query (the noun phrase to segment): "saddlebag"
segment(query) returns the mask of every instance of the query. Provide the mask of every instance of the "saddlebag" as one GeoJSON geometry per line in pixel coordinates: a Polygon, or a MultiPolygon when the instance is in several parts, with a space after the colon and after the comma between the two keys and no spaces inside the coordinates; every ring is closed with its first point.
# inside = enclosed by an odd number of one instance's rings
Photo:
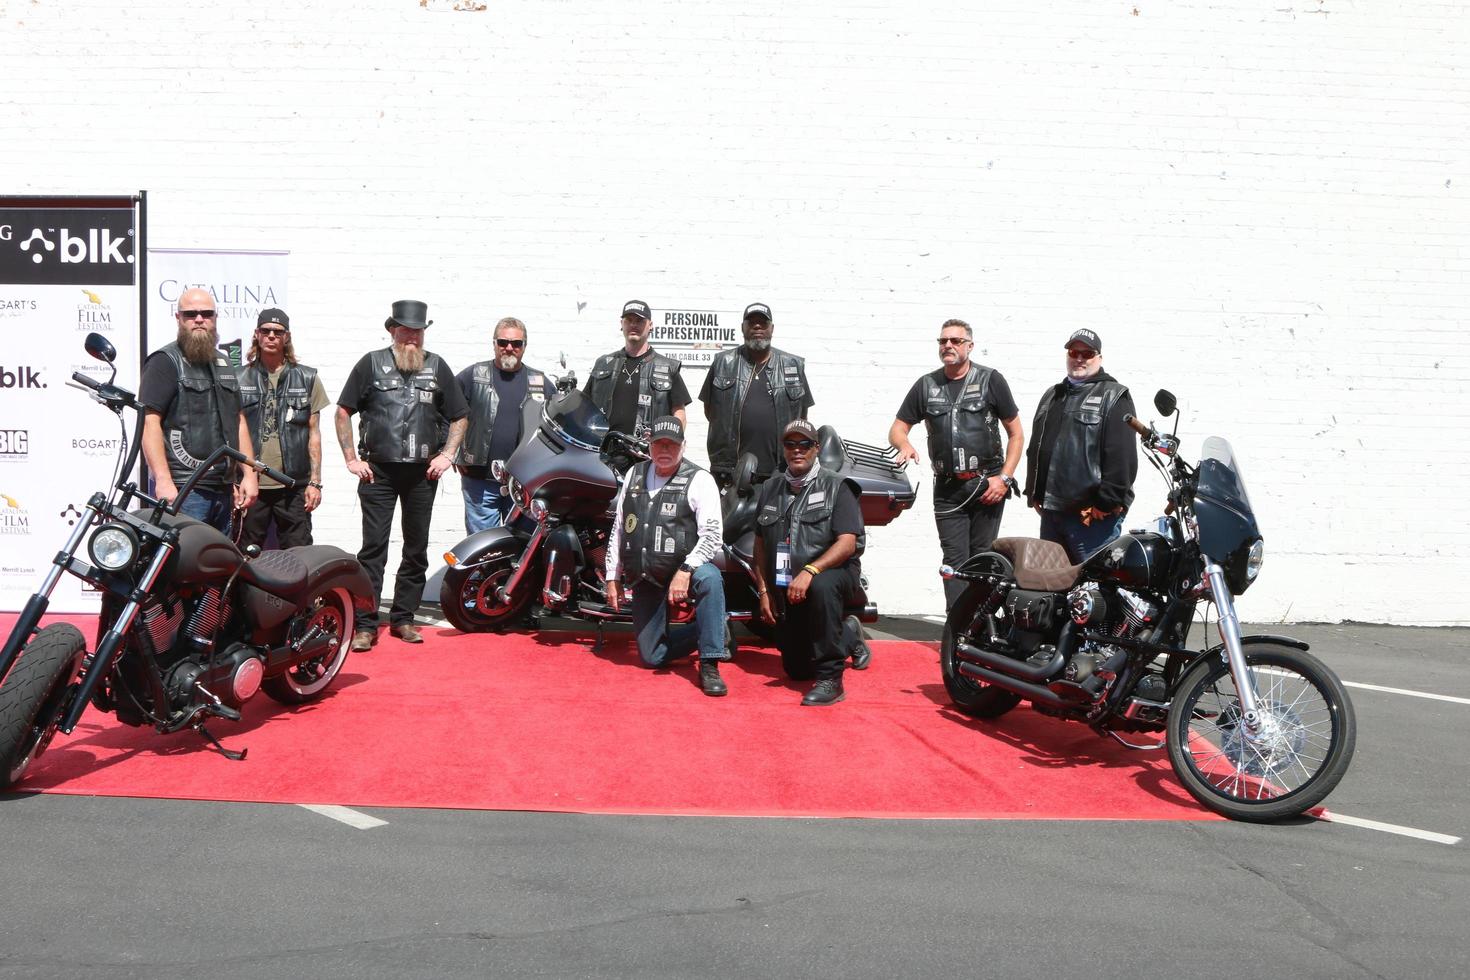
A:
{"type": "Polygon", "coordinates": [[[819,456],[822,467],[836,471],[856,484],[860,491],[860,504],[864,525],[870,527],[886,526],[905,510],[911,508],[916,498],[916,489],[910,482],[902,466],[895,464],[896,450],[842,439],[831,426],[823,426],[818,430],[819,456]]]}

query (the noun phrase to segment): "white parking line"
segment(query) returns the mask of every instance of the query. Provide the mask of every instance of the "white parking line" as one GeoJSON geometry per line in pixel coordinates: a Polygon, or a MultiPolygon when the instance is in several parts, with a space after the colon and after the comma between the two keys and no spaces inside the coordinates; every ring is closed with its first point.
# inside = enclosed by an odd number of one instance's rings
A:
{"type": "Polygon", "coordinates": [[[1470,698],[1437,694],[1349,681],[1343,681],[1345,686],[1355,688],[1380,692],[1391,693],[1428,699],[1460,704],[1470,705],[1470,698]]]}
{"type": "Polygon", "coordinates": [[[1449,835],[1363,818],[1353,817],[1324,809],[1315,815],[1319,820],[1343,824],[1452,846],[1461,842],[1461,837],[1449,835]]]}
{"type": "Polygon", "coordinates": [[[298,804],[302,808],[348,825],[357,829],[371,829],[381,826],[388,825],[386,821],[344,806],[334,805],[298,804]]]}

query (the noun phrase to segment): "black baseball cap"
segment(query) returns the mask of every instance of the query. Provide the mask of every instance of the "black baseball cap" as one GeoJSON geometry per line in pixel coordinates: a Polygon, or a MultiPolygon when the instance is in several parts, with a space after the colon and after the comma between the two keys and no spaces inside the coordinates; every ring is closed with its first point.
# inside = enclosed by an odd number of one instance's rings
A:
{"type": "Polygon", "coordinates": [[[1082,343],[1098,353],[1102,353],[1101,337],[1094,331],[1083,327],[1073,332],[1064,345],[1065,348],[1069,348],[1075,343],[1082,343]]]}
{"type": "Polygon", "coordinates": [[[765,318],[768,322],[773,322],[773,316],[770,307],[763,303],[756,302],[749,305],[745,308],[742,320],[748,320],[753,316],[760,316],[765,318]]]}
{"type": "Polygon", "coordinates": [[[622,310],[622,317],[635,316],[644,319],[651,319],[651,311],[648,304],[640,300],[631,300],[626,302],[622,310]]]}
{"type": "Polygon", "coordinates": [[[650,430],[649,441],[666,440],[673,441],[680,444],[684,443],[684,432],[683,425],[677,417],[669,415],[655,419],[650,430]]]}
{"type": "Polygon", "coordinates": [[[257,321],[257,327],[263,326],[268,323],[278,324],[289,331],[290,327],[288,315],[282,310],[278,308],[268,308],[260,311],[257,321]]]}
{"type": "Polygon", "coordinates": [[[797,418],[786,425],[782,433],[782,439],[794,434],[803,436],[813,441],[818,441],[818,431],[812,422],[806,419],[797,418]]]}

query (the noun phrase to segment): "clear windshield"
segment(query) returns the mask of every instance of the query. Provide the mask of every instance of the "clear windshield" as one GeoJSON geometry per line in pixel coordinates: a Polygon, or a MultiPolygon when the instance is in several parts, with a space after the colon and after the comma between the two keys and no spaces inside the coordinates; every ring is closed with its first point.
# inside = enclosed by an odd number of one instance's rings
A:
{"type": "Polygon", "coordinates": [[[1204,441],[1201,451],[1199,471],[1198,493],[1206,495],[1250,515],[1252,511],[1239,464],[1229,443],[1221,437],[1209,437],[1204,441]]]}
{"type": "Polygon", "coordinates": [[[599,451],[609,430],[608,418],[581,392],[575,390],[564,394],[546,408],[546,421],[553,431],[560,437],[569,442],[594,451],[599,451]]]}

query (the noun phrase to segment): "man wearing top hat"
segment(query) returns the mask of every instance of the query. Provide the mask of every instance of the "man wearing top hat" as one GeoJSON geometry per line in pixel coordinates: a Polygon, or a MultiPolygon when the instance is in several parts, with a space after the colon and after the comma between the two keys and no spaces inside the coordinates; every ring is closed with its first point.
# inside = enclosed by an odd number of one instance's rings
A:
{"type": "Polygon", "coordinates": [[[1041,516],[1040,537],[1063,545],[1071,561],[1076,564],[1117,536],[1133,496],[1132,486],[1138,469],[1137,438],[1124,419],[1136,411],[1128,389],[1103,370],[1101,338],[1096,332],[1086,328],[1075,331],[1065,343],[1065,378],[1044,393],[1037,407],[1028,448],[1025,497],[1041,516]]]}
{"type": "Polygon", "coordinates": [[[700,394],[709,424],[707,442],[711,470],[720,486],[728,486],[740,456],[749,452],[757,458],[753,482],[758,484],[785,466],[778,439],[787,424],[798,418],[804,418],[814,402],[804,371],[804,359],[771,346],[774,325],[770,306],[757,302],[746,307],[742,321],[743,346],[718,353],[712,362],[700,394]]]}
{"type": "Polygon", "coordinates": [[[649,437],[651,461],[629,467],[618,495],[613,530],[607,546],[605,563],[606,599],[615,611],[622,605],[621,585],[630,587],[633,623],[640,659],[647,667],[661,667],[698,650],[700,685],[707,696],[724,696],[728,688],[719,673],[719,662],[730,658],[723,579],[713,560],[721,548],[723,531],[720,494],[709,472],[683,457],[684,425],[678,418],[668,414],[652,421],[649,437]],[[695,606],[695,623],[669,627],[669,606],[689,603],[695,606]]]}
{"type": "Polygon", "coordinates": [[[367,650],[377,642],[378,611],[394,509],[401,502],[403,547],[390,614],[390,633],[407,643],[423,642],[413,620],[425,585],[429,528],[438,478],[452,466],[466,429],[467,404],[451,370],[439,356],[423,349],[424,330],[432,324],[423,301],[396,301],[384,326],[393,339],[390,346],[364,355],[355,365],[337,402],[336,429],[347,467],[360,480],[358,491],[362,513],[363,543],[358,556],[374,587],[374,611],[357,614],[352,649],[367,650]],[[351,415],[362,415],[360,438],[354,443],[351,415]]]}
{"type": "Polygon", "coordinates": [[[319,414],[330,402],[316,370],[297,361],[291,337],[289,316],[282,310],[273,307],[261,311],[245,364],[238,368],[241,408],[249,424],[251,438],[261,462],[299,481],[295,489],[288,489],[263,473],[259,476],[260,494],[244,518],[240,546],[264,545],[270,525],[275,524],[278,545],[283,548],[313,544],[311,513],[320,505],[322,488],[319,414]]]}
{"type": "Polygon", "coordinates": [[[640,438],[646,437],[653,419],[663,416],[674,416],[687,425],[685,407],[691,399],[680,373],[681,362],[654,351],[649,342],[652,330],[651,309],[642,300],[630,300],[623,306],[620,327],[625,342],[622,349],[599,357],[589,374],[583,393],[608,417],[611,429],[640,438]]]}

